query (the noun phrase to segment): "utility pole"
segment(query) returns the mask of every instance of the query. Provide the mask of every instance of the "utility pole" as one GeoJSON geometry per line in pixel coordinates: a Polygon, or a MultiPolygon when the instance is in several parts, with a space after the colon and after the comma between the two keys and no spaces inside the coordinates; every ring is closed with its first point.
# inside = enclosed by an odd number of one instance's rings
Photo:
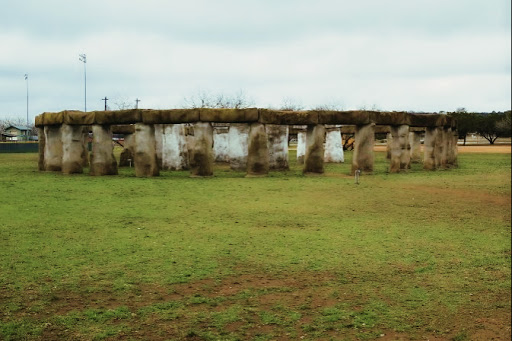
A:
{"type": "Polygon", "coordinates": [[[80,54],[78,59],[84,63],[84,111],[87,112],[86,100],[87,96],[86,76],[86,75],[86,54],[80,54]]]}
{"type": "Polygon", "coordinates": [[[136,99],[136,105],[135,109],[138,109],[138,104],[141,100],[137,98],[136,99]]]}
{"type": "MultiPolygon", "coordinates": [[[[28,78],[28,74],[27,72],[24,76],[24,77],[26,81],[26,106],[27,124],[27,128],[29,125],[29,93],[28,78]]],[[[28,139],[28,131],[27,133],[27,141],[28,139]]]]}
{"type": "Polygon", "coordinates": [[[105,103],[105,109],[103,110],[107,111],[107,105],[108,97],[107,99],[106,95],[104,99],[102,99],[105,103]]]}

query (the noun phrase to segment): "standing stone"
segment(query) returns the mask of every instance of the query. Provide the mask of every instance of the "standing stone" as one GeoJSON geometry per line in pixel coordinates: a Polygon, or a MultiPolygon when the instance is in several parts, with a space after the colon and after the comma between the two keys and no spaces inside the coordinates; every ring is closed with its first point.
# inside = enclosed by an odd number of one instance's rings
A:
{"type": "Polygon", "coordinates": [[[392,134],[391,151],[390,166],[389,171],[392,173],[396,173],[410,168],[410,160],[409,129],[409,125],[401,125],[399,126],[391,126],[391,136],[392,134]]]}
{"type": "Polygon", "coordinates": [[[44,129],[45,140],[44,159],[44,170],[49,171],[61,171],[62,167],[62,159],[63,149],[61,135],[61,126],[45,126],[44,129]]]}
{"type": "Polygon", "coordinates": [[[252,123],[250,127],[248,148],[247,169],[247,176],[262,176],[268,174],[269,170],[269,158],[266,129],[264,125],[260,123],[252,123]]]}
{"type": "Polygon", "coordinates": [[[414,131],[410,132],[409,136],[410,152],[411,163],[420,163],[422,159],[421,146],[421,138],[422,132],[414,131]]]}
{"type": "Polygon", "coordinates": [[[82,167],[89,167],[89,152],[88,147],[89,137],[89,133],[90,127],[88,126],[83,126],[82,129],[82,145],[83,145],[81,158],[82,160],[82,167]]]}
{"type": "Polygon", "coordinates": [[[119,166],[120,167],[130,167],[133,165],[134,161],[134,150],[135,138],[134,134],[125,134],[124,137],[124,141],[123,150],[120,155],[119,166]]]}
{"type": "Polygon", "coordinates": [[[354,139],[354,147],[352,159],[352,168],[351,173],[354,174],[356,170],[360,170],[362,172],[369,173],[373,172],[374,166],[374,155],[375,133],[375,123],[364,125],[357,125],[355,130],[354,139]]]}
{"type": "Polygon", "coordinates": [[[306,146],[307,132],[305,131],[298,131],[297,136],[297,163],[299,164],[303,164],[306,151],[306,146]]]}
{"type": "Polygon", "coordinates": [[[159,169],[157,161],[156,148],[155,129],[153,125],[151,125],[140,123],[136,123],[135,126],[134,157],[135,175],[138,177],[144,177],[159,176],[159,169]]]}
{"type": "Polygon", "coordinates": [[[339,128],[326,128],[326,140],[325,147],[324,162],[335,163],[344,163],[344,156],[342,140],[341,129],[339,128]]]}
{"type": "Polygon", "coordinates": [[[437,127],[427,127],[425,132],[424,147],[424,151],[423,168],[427,170],[436,170],[436,143],[438,131],[437,127]]]}
{"type": "Polygon", "coordinates": [[[156,158],[159,169],[163,168],[162,167],[162,153],[163,129],[163,125],[161,124],[155,124],[154,127],[155,144],[156,158]]]}
{"type": "Polygon", "coordinates": [[[386,157],[388,160],[391,159],[391,151],[392,137],[391,133],[387,133],[386,136],[386,157]]]}
{"type": "Polygon", "coordinates": [[[453,167],[457,167],[458,163],[457,164],[458,148],[458,144],[457,146],[458,140],[458,134],[457,130],[453,129],[452,130],[451,134],[452,132],[449,157],[448,161],[449,165],[453,167]]]}
{"type": "Polygon", "coordinates": [[[229,129],[228,135],[229,145],[229,156],[230,168],[234,170],[241,171],[246,171],[247,169],[248,148],[249,132],[249,124],[241,123],[231,123],[229,129]]]}
{"type": "Polygon", "coordinates": [[[438,169],[443,168],[446,162],[446,158],[445,133],[443,127],[437,127],[436,129],[437,131],[434,148],[434,154],[435,168],[438,169]]]}
{"type": "Polygon", "coordinates": [[[84,152],[83,135],[83,127],[78,125],[73,125],[63,124],[61,127],[61,135],[63,151],[62,166],[62,173],[66,174],[83,173],[83,156],[84,152]]]}
{"type": "Polygon", "coordinates": [[[213,170],[214,161],[213,150],[213,129],[211,124],[206,122],[198,122],[194,124],[194,135],[193,144],[191,150],[191,158],[190,162],[191,170],[191,176],[213,176],[213,170]]]}
{"type": "Polygon", "coordinates": [[[303,173],[324,173],[324,152],[325,130],[325,126],[320,124],[318,125],[314,125],[308,126],[307,130],[306,145],[306,151],[304,159],[304,164],[303,173]]]}
{"type": "Polygon", "coordinates": [[[162,152],[162,165],[163,169],[172,170],[185,170],[190,168],[189,161],[189,153],[187,145],[185,125],[183,124],[166,124],[163,129],[162,152]]]}
{"type": "Polygon", "coordinates": [[[92,125],[93,140],[92,143],[92,152],[90,160],[90,175],[96,176],[107,175],[118,175],[117,164],[113,152],[112,133],[109,125],[92,125]]]}
{"type": "Polygon", "coordinates": [[[267,124],[265,127],[268,140],[269,162],[269,169],[274,170],[289,170],[288,155],[288,145],[289,129],[288,125],[280,125],[267,124]]]}
{"type": "Polygon", "coordinates": [[[229,163],[229,136],[228,132],[230,127],[224,126],[214,126],[213,129],[213,140],[214,162],[222,162],[229,163]]]}
{"type": "Polygon", "coordinates": [[[45,170],[44,159],[45,144],[46,140],[45,138],[44,127],[39,127],[38,130],[38,168],[41,172],[45,170]]]}

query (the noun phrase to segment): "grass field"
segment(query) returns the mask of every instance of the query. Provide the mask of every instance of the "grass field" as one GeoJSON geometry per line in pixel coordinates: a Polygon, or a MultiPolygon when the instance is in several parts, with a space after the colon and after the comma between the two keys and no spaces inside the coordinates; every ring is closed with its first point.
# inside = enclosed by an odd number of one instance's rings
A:
{"type": "Polygon", "coordinates": [[[213,179],[188,178],[188,172],[163,172],[157,178],[135,178],[133,169],[120,169],[120,176],[98,177],[37,172],[37,154],[0,154],[0,340],[428,340],[510,340],[511,272],[511,154],[459,154],[459,169],[426,173],[417,164],[406,174],[388,174],[385,153],[378,152],[375,175],[362,176],[358,186],[349,175],[351,153],[346,153],[346,164],[328,165],[324,176],[303,176],[295,163],[287,173],[272,172],[267,178],[244,178],[244,173],[230,171],[227,166],[217,165],[213,179]]]}

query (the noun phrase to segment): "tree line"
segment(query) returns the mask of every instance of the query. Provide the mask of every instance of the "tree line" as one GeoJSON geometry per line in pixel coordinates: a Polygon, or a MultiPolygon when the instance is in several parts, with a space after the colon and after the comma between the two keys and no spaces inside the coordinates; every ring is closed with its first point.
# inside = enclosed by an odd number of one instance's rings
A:
{"type": "Polygon", "coordinates": [[[486,139],[491,145],[495,143],[496,139],[500,137],[511,137],[511,111],[485,113],[469,112],[464,108],[460,108],[453,112],[447,114],[453,117],[457,120],[459,139],[464,139],[464,146],[466,143],[466,138],[469,133],[477,133],[486,139]]]}

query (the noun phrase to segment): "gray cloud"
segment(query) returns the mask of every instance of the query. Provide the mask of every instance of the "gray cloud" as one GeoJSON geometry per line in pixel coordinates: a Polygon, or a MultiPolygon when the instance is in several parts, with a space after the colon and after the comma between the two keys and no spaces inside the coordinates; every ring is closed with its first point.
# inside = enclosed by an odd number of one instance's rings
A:
{"type": "Polygon", "coordinates": [[[430,110],[453,110],[463,105],[471,110],[504,110],[510,108],[510,2],[501,0],[443,1],[378,0],[358,2],[320,0],[316,1],[168,1],[161,0],[137,1],[24,1],[20,0],[5,5],[0,14],[0,86],[4,90],[0,96],[0,117],[25,114],[25,84],[22,75],[28,71],[31,94],[31,117],[41,112],[83,107],[83,64],[78,61],[78,53],[88,53],[88,108],[102,109],[101,97],[143,98],[143,107],[173,107],[199,88],[230,92],[243,89],[256,100],[258,106],[279,105],[284,97],[300,98],[307,107],[331,100],[342,101],[346,108],[378,105],[381,109],[430,110]]]}

